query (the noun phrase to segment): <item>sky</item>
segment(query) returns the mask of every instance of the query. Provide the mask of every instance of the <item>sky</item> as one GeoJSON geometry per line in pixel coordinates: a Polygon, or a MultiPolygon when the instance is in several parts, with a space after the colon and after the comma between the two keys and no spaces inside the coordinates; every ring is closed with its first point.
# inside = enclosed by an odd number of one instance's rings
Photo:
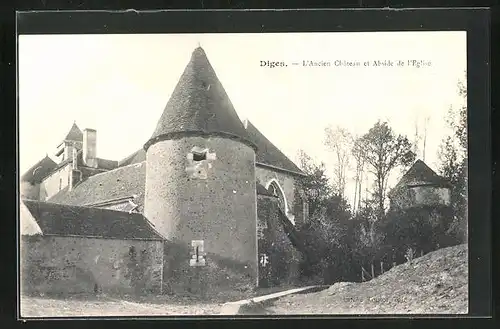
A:
{"type": "MultiPolygon", "coordinates": [[[[97,157],[118,160],[141,148],[151,135],[164,108],[193,51],[198,45],[202,46],[241,119],[248,119],[291,159],[297,162],[297,152],[301,148],[318,162],[324,162],[330,174],[334,164],[334,157],[324,144],[326,126],[340,126],[355,134],[362,135],[379,120],[387,121],[396,133],[413,138],[417,122],[421,133],[427,117],[427,138],[425,162],[437,170],[439,143],[449,133],[444,120],[450,106],[459,106],[463,101],[458,95],[457,82],[465,79],[466,61],[466,32],[389,32],[237,34],[47,35],[19,35],[18,93],[19,97],[19,166],[22,173],[47,154],[52,157],[57,147],[75,121],[81,129],[92,128],[97,130],[97,157]],[[377,60],[403,61],[405,66],[364,66],[364,62],[377,60]],[[291,63],[305,61],[330,61],[331,67],[305,67],[291,63]],[[261,61],[284,61],[289,67],[261,67],[261,61]],[[359,67],[334,66],[335,60],[360,61],[359,67]],[[420,60],[431,64],[423,67],[408,66],[408,60],[420,60]]],[[[353,180],[348,180],[347,195],[354,194],[353,180]]],[[[390,177],[390,186],[397,182],[398,173],[390,177]]]]}

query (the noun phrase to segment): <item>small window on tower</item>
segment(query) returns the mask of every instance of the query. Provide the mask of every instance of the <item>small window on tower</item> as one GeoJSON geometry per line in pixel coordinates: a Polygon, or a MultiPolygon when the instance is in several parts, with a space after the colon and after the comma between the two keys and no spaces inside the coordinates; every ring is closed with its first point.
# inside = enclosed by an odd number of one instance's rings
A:
{"type": "Polygon", "coordinates": [[[59,185],[59,192],[62,188],[62,178],[60,178],[59,185]]]}
{"type": "Polygon", "coordinates": [[[193,161],[199,162],[207,159],[207,150],[200,151],[194,150],[192,151],[193,157],[193,161]]]}

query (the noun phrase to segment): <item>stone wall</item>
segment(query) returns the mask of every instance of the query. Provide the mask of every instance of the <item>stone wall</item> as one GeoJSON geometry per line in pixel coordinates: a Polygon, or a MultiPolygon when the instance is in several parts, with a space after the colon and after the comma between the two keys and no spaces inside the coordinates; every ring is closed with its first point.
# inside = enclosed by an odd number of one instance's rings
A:
{"type": "Polygon", "coordinates": [[[162,283],[163,242],[159,241],[135,240],[118,240],[94,238],[46,236],[38,235],[34,236],[21,236],[21,290],[25,293],[93,293],[97,291],[109,293],[135,293],[160,292],[162,283]]]}
{"type": "Polygon", "coordinates": [[[180,242],[188,248],[193,240],[203,240],[205,252],[213,254],[224,259],[231,259],[249,266],[250,280],[255,286],[257,282],[257,242],[256,231],[257,221],[255,171],[255,154],[253,149],[237,141],[212,136],[207,138],[199,137],[187,137],[175,140],[160,141],[150,146],[147,152],[146,189],[145,194],[144,215],[167,240],[180,242]],[[192,148],[208,150],[207,159],[194,163],[192,148]]]}
{"type": "Polygon", "coordinates": [[[163,289],[165,294],[175,294],[182,295],[191,294],[203,297],[213,296],[222,293],[233,291],[247,291],[256,287],[255,280],[254,264],[251,262],[243,262],[230,258],[222,257],[216,254],[208,252],[205,255],[205,266],[195,267],[190,265],[190,261],[194,250],[187,244],[181,241],[165,241],[163,280],[163,289]]]}
{"type": "Polygon", "coordinates": [[[415,203],[418,205],[450,205],[450,189],[430,186],[419,186],[417,187],[413,187],[412,189],[415,195],[415,203]]]}
{"type": "Polygon", "coordinates": [[[404,187],[391,191],[391,207],[394,208],[403,208],[402,209],[415,206],[422,206],[427,205],[432,206],[449,205],[450,201],[450,189],[431,186],[416,186],[414,187],[404,187]]]}

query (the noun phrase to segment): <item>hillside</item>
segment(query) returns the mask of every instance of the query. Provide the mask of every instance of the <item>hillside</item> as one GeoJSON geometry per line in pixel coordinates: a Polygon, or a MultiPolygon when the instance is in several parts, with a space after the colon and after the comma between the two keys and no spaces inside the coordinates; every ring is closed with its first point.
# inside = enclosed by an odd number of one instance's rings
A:
{"type": "Polygon", "coordinates": [[[411,262],[397,266],[380,276],[370,281],[362,283],[338,283],[325,290],[315,293],[292,295],[276,301],[268,309],[271,313],[280,314],[464,314],[468,312],[468,268],[467,245],[460,245],[439,250],[415,259],[411,262]]]}

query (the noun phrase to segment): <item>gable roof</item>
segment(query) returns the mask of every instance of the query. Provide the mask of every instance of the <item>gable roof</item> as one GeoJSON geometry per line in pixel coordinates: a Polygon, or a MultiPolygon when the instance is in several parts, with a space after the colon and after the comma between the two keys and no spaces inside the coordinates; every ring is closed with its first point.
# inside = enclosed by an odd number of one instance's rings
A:
{"type": "Polygon", "coordinates": [[[162,240],[162,238],[152,227],[142,214],[116,211],[98,208],[82,207],[43,202],[26,200],[24,203],[40,228],[44,235],[95,237],[118,239],[141,239],[162,240]]]}
{"type": "Polygon", "coordinates": [[[444,178],[440,176],[435,172],[420,159],[413,164],[409,170],[405,173],[397,184],[394,189],[398,189],[402,187],[408,186],[425,185],[432,185],[438,187],[449,187],[450,183],[444,178]]]}
{"type": "Polygon", "coordinates": [[[64,140],[75,141],[83,141],[83,133],[80,129],[75,123],[74,122],[70,130],[64,139],[64,140]]]}
{"type": "Polygon", "coordinates": [[[250,121],[246,120],[245,122],[245,126],[249,139],[257,146],[256,157],[256,162],[274,167],[281,169],[300,175],[305,175],[301,169],[282,152],[258,130],[250,121]]]}
{"type": "Polygon", "coordinates": [[[52,160],[47,154],[44,158],[39,161],[24,173],[21,177],[21,181],[25,182],[29,182],[33,184],[41,182],[43,178],[47,175],[57,167],[57,163],[52,160]]]}
{"type": "Polygon", "coordinates": [[[234,137],[248,143],[245,129],[215,72],[202,48],[198,47],[193,52],[191,58],[175,88],[158,122],[155,130],[151,138],[144,146],[146,150],[152,144],[159,140],[168,138],[179,133],[209,133],[223,134],[228,137],[234,137]]]}
{"type": "Polygon", "coordinates": [[[77,185],[69,192],[66,187],[48,200],[50,202],[75,205],[90,205],[107,202],[113,200],[120,199],[133,198],[134,203],[138,205],[141,211],[144,200],[146,168],[145,162],[144,162],[121,167],[102,173],[97,174],[89,177],[77,185]]]}

